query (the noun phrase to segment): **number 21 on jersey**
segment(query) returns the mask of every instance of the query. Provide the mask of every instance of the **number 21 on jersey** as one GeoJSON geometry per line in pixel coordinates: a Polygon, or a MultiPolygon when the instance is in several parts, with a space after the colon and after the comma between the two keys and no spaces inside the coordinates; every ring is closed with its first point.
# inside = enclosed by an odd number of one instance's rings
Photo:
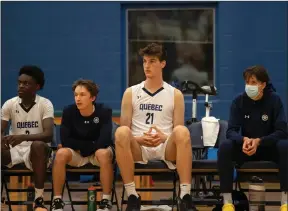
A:
{"type": "Polygon", "coordinates": [[[153,124],[154,120],[154,113],[147,113],[146,116],[147,117],[146,120],[146,124],[153,124]]]}

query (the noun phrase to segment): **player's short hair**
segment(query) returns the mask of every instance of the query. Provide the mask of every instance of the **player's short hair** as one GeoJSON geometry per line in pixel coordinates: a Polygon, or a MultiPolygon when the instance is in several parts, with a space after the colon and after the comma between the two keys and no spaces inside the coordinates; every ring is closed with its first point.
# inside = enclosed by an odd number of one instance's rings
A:
{"type": "Polygon", "coordinates": [[[40,89],[43,89],[45,82],[44,72],[38,67],[36,66],[30,65],[26,65],[22,67],[21,68],[19,72],[19,76],[23,74],[30,76],[35,80],[38,85],[39,83],[40,89]]]}
{"type": "Polygon", "coordinates": [[[84,86],[88,91],[92,97],[97,97],[97,96],[99,92],[99,86],[91,80],[82,79],[78,79],[80,80],[77,80],[73,83],[72,88],[73,92],[74,92],[77,86],[84,86]]]}
{"type": "Polygon", "coordinates": [[[139,54],[142,58],[145,55],[158,57],[159,60],[162,61],[166,60],[167,56],[166,50],[164,48],[162,44],[158,43],[150,43],[145,47],[139,50],[139,54]]]}
{"type": "Polygon", "coordinates": [[[266,82],[266,83],[270,81],[270,79],[267,71],[264,67],[259,65],[254,65],[256,66],[253,66],[246,68],[244,72],[243,73],[243,77],[246,82],[250,77],[255,76],[257,80],[261,81],[262,83],[266,82]]]}

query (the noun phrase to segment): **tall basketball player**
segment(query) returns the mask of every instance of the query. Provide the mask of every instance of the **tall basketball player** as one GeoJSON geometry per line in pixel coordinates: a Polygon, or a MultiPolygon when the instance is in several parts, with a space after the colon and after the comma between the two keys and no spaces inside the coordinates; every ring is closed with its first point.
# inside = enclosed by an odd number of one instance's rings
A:
{"type": "Polygon", "coordinates": [[[11,167],[17,164],[24,163],[26,167],[34,172],[35,192],[34,211],[42,211],[47,210],[44,205],[43,195],[46,172],[46,167],[51,163],[51,151],[47,143],[51,142],[53,137],[54,115],[54,111],[52,103],[47,99],[36,94],[38,90],[42,89],[45,81],[44,74],[41,69],[35,66],[25,66],[20,69],[18,80],[18,96],[10,99],[4,103],[2,109],[1,126],[1,165],[4,166],[11,167]],[[4,136],[9,123],[10,120],[11,123],[9,135],[4,136]]]}
{"type": "Polygon", "coordinates": [[[116,159],[118,164],[128,197],[128,202],[127,211],[140,211],[141,203],[141,199],[135,190],[134,175],[134,162],[146,164],[150,160],[163,160],[171,170],[177,168],[180,179],[180,194],[181,202],[180,207],[181,211],[197,211],[190,196],[191,184],[192,152],[189,130],[184,126],[184,98],[181,92],[163,81],[162,72],[166,64],[166,54],[161,44],[152,43],[139,51],[140,56],[143,58],[143,66],[146,77],[146,80],[127,89],[124,94],[122,101],[121,112],[121,125],[117,130],[115,134],[116,154],[116,159]],[[172,163],[176,161],[176,166],[172,163]]]}

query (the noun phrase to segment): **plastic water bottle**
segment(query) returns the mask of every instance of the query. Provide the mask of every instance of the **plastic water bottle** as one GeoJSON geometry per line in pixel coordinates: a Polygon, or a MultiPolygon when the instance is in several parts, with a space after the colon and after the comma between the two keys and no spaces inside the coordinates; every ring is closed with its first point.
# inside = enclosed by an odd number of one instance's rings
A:
{"type": "Polygon", "coordinates": [[[96,187],[92,186],[88,188],[88,207],[87,211],[95,211],[96,209],[96,187]]]}
{"type": "Polygon", "coordinates": [[[262,179],[258,177],[254,176],[251,179],[249,186],[249,210],[252,211],[265,211],[265,187],[262,179]]]}

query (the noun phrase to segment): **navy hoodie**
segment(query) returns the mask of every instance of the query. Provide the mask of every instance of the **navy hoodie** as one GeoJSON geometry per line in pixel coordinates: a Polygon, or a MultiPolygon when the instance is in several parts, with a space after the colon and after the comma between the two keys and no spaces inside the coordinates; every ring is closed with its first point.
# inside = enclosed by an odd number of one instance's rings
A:
{"type": "Polygon", "coordinates": [[[253,138],[261,138],[260,146],[270,146],[275,144],[278,140],[287,139],[288,137],[286,117],[284,111],[283,105],[280,97],[276,94],[275,89],[271,83],[268,83],[264,91],[262,99],[255,101],[249,98],[245,92],[236,97],[233,101],[231,107],[227,133],[226,134],[227,139],[234,140],[239,143],[242,143],[244,137],[253,138]]]}
{"type": "Polygon", "coordinates": [[[61,141],[63,146],[76,150],[79,150],[81,155],[84,157],[88,156],[92,154],[97,150],[102,148],[106,148],[113,145],[112,136],[112,109],[100,103],[94,103],[95,110],[90,116],[86,117],[82,116],[79,111],[75,104],[70,105],[64,108],[62,116],[62,119],[60,131],[60,135],[61,141]]]}

